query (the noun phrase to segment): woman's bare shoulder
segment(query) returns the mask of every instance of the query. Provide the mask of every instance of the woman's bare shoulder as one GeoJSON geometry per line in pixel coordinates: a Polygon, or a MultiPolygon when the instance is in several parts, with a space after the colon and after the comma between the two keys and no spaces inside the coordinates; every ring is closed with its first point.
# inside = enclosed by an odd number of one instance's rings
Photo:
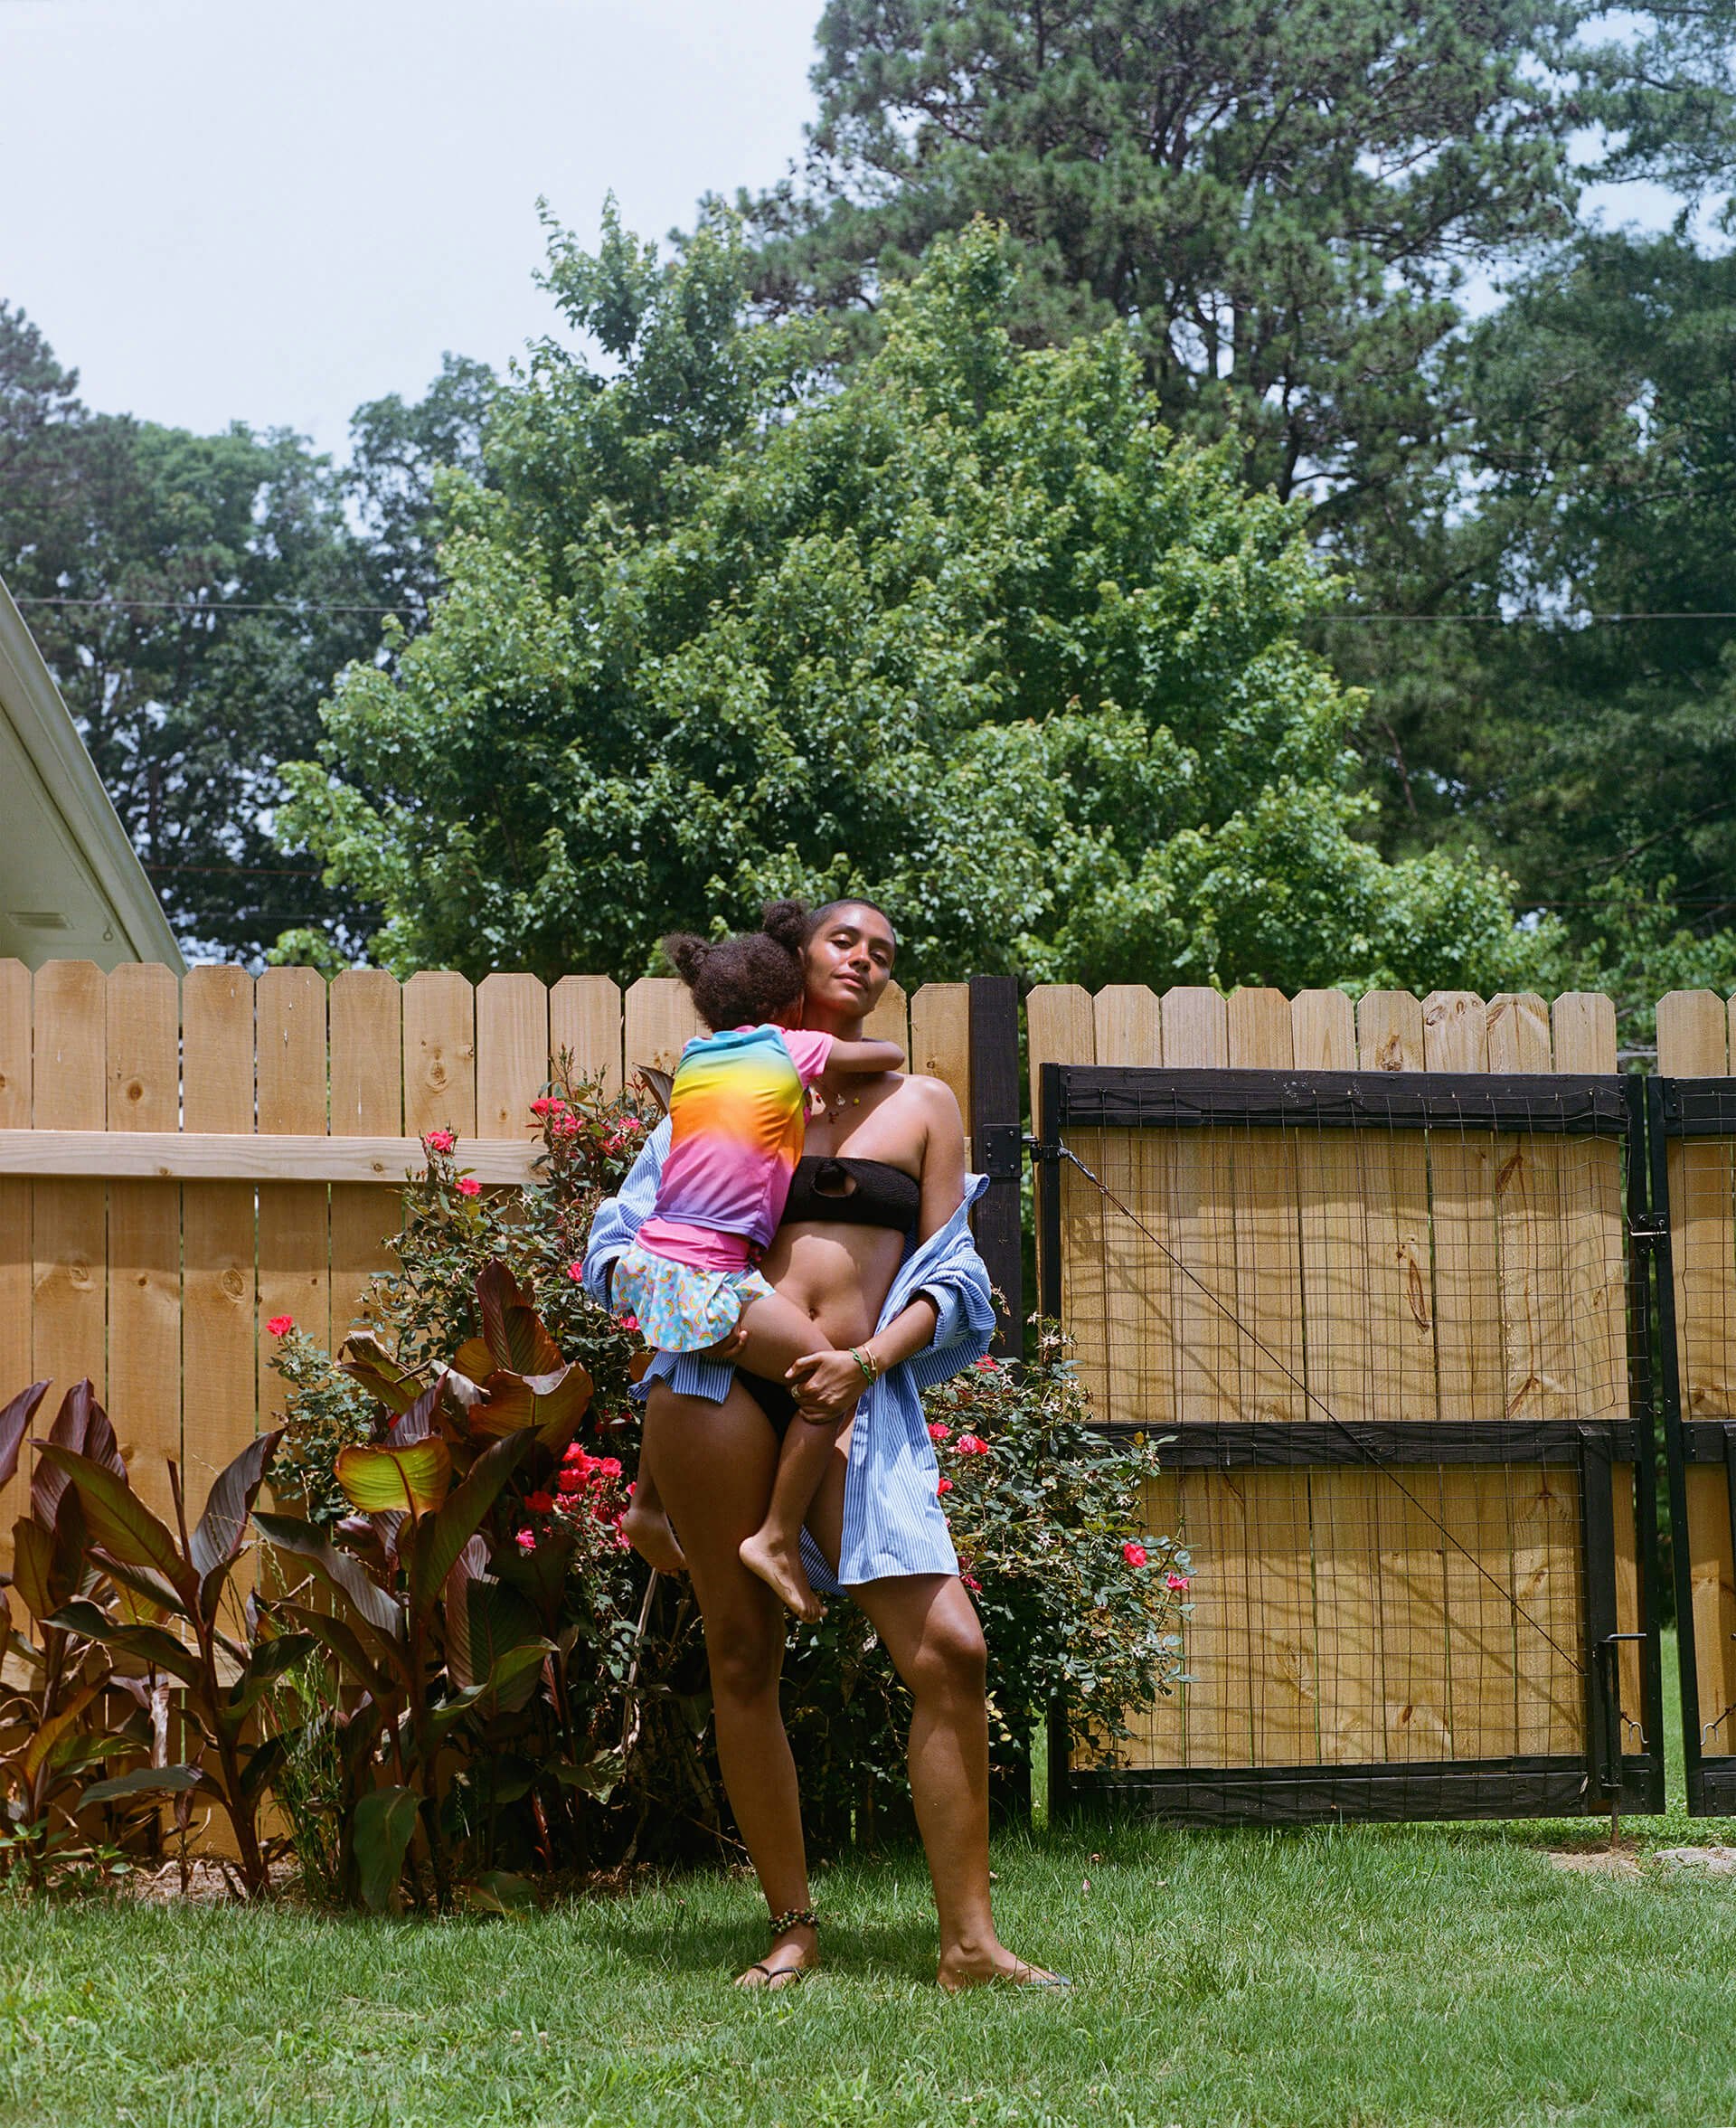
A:
{"type": "Polygon", "coordinates": [[[920,1111],[929,1129],[951,1126],[962,1131],[962,1115],[957,1097],[950,1086],[939,1078],[924,1074],[908,1073],[902,1076],[903,1098],[910,1108],[920,1111]]]}

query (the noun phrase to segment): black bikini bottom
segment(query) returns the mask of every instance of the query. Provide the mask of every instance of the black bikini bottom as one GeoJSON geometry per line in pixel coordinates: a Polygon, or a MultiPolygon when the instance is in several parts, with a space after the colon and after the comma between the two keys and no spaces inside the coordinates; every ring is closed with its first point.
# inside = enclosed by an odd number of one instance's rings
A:
{"type": "Polygon", "coordinates": [[[797,1402],[787,1384],[761,1377],[743,1368],[737,1367],[735,1380],[753,1399],[768,1419],[780,1442],[796,1415],[797,1402]]]}

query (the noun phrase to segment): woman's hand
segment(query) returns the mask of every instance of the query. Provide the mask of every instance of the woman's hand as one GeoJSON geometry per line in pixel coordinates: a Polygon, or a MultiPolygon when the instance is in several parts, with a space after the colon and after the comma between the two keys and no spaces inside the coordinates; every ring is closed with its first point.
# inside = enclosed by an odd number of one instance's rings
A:
{"type": "Polygon", "coordinates": [[[840,1423],[849,1416],[868,1384],[860,1367],[850,1352],[823,1352],[806,1356],[794,1363],[784,1377],[795,1395],[804,1420],[840,1423]]]}

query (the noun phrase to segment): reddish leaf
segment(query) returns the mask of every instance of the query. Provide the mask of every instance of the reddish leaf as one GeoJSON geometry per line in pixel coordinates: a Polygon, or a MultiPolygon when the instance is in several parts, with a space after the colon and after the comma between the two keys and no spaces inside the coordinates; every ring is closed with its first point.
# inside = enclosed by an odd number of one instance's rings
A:
{"type": "Polygon", "coordinates": [[[418,1612],[430,1607],[447,1576],[471,1537],[475,1535],[531,1444],[531,1436],[522,1433],[495,1443],[480,1456],[466,1481],[456,1489],[437,1515],[426,1520],[419,1530],[410,1568],[410,1600],[418,1612]]]}
{"type": "Polygon", "coordinates": [[[40,1451],[40,1460],[68,1479],[76,1489],[91,1539],[124,1565],[141,1567],[168,1582],[184,1606],[191,1612],[198,1599],[198,1576],[181,1555],[175,1537],[134,1493],[122,1474],[51,1442],[40,1451]]]}
{"type": "Polygon", "coordinates": [[[562,1355],[534,1310],[529,1295],[519,1286],[505,1264],[496,1260],[486,1265],[476,1280],[476,1290],[483,1319],[485,1338],[497,1367],[529,1376],[553,1374],[562,1367],[562,1355]]]}
{"type": "Polygon", "coordinates": [[[190,1559],[203,1585],[216,1570],[230,1565],[239,1555],[245,1539],[250,1516],[282,1433],[282,1429],[255,1437],[221,1473],[212,1486],[203,1512],[189,1540],[190,1559]]]}
{"type": "Polygon", "coordinates": [[[9,1483],[15,1471],[21,1446],[31,1422],[50,1385],[45,1378],[19,1393],[0,1412],[0,1490],[9,1483]]]}

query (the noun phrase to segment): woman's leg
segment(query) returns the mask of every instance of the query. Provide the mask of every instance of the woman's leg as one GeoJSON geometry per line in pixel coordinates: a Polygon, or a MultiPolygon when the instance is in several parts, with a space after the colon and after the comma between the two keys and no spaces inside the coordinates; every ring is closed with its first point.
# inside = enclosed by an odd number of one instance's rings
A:
{"type": "MultiPolygon", "coordinates": [[[[647,1401],[645,1438],[664,1502],[679,1528],[704,1628],[720,1766],[735,1818],[772,1913],[807,1907],[809,1897],[796,1773],[778,1704],[778,1681],[786,1635],[785,1613],[769,1588],[741,1564],[739,1545],[760,1522],[773,1480],[778,1445],[769,1423],[743,1389],[733,1387],[723,1405],[677,1395],[658,1384],[647,1401]]],[[[778,1939],[768,1956],[775,1970],[808,1966],[817,1960],[813,1930],[797,1929],[778,1939]]]]}
{"type": "MultiPolygon", "coordinates": [[[[992,1917],[989,1869],[986,1650],[976,1610],[957,1576],[934,1575],[894,1577],[853,1587],[850,1592],[868,1616],[914,1699],[909,1742],[909,1771],[916,1817],[928,1860],[939,1922],[939,1984],[950,1991],[995,1980],[1053,1983],[1053,1975],[1022,1961],[999,1942],[992,1917]]],[[[842,1531],[844,1456],[839,1454],[825,1478],[809,1525],[824,1550],[835,1562],[842,1531]]]]}

